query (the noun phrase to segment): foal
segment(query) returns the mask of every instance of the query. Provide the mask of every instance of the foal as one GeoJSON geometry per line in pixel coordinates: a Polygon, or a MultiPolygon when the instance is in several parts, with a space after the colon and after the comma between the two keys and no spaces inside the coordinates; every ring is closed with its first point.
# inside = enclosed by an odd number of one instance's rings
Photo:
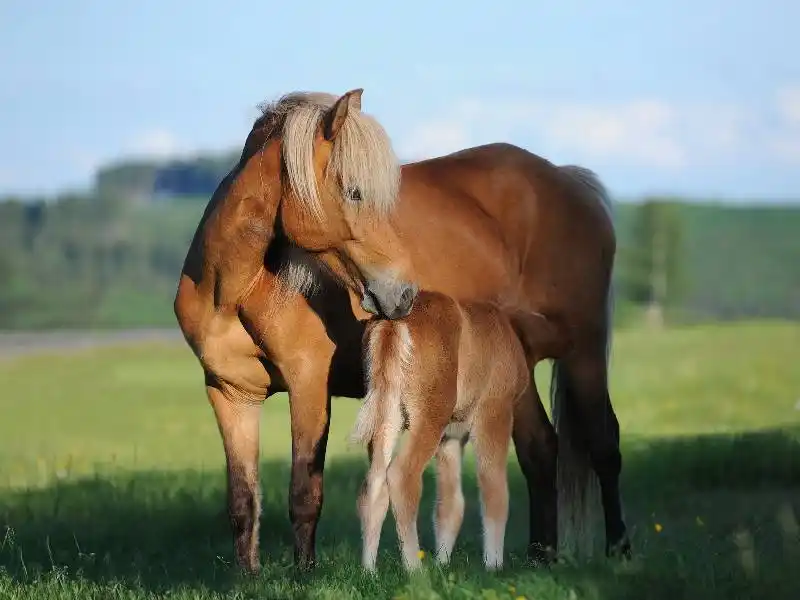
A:
{"type": "Polygon", "coordinates": [[[474,443],[482,508],[484,563],[487,569],[502,568],[504,537],[508,513],[507,458],[512,426],[513,405],[531,381],[521,345],[508,319],[498,310],[482,304],[461,304],[439,293],[420,292],[410,315],[401,320],[371,320],[365,330],[367,395],[359,413],[351,439],[367,444],[370,466],[357,501],[363,540],[362,565],[374,572],[382,526],[391,502],[405,567],[410,570],[420,566],[417,518],[422,488],[422,474],[428,462],[436,454],[437,503],[434,524],[438,562],[448,563],[463,520],[464,500],[461,485],[461,461],[467,437],[474,443]],[[403,430],[408,430],[408,438],[394,459],[393,450],[403,430]]]}

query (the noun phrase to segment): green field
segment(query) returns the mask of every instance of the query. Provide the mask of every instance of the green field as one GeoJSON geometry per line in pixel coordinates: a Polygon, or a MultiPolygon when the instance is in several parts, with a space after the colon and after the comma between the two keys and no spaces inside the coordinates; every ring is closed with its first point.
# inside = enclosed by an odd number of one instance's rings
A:
{"type": "MultiPolygon", "coordinates": [[[[367,464],[361,449],[347,449],[346,437],[358,406],[353,400],[335,399],[325,492],[326,498],[318,540],[320,567],[312,574],[295,574],[291,564],[291,531],[287,512],[290,442],[286,397],[273,398],[265,406],[262,432],[264,501],[261,532],[264,573],[255,580],[242,579],[230,565],[231,543],[224,511],[224,458],[216,426],[205,399],[199,367],[185,345],[140,345],[62,355],[44,355],[0,361],[0,598],[487,598],[709,599],[800,598],[800,325],[775,322],[689,328],[662,332],[622,331],[616,335],[612,369],[612,391],[624,438],[623,492],[637,556],[628,564],[560,565],[546,572],[526,568],[523,557],[527,534],[527,498],[516,461],[510,457],[512,496],[505,571],[491,576],[482,571],[477,489],[470,463],[465,480],[467,513],[453,565],[443,571],[432,565],[411,582],[401,570],[391,516],[386,521],[377,579],[362,574],[358,561],[360,542],[354,498],[367,464]]],[[[431,472],[427,474],[420,526],[423,548],[431,549],[431,472]]],[[[546,393],[547,367],[536,373],[546,393]]]]}

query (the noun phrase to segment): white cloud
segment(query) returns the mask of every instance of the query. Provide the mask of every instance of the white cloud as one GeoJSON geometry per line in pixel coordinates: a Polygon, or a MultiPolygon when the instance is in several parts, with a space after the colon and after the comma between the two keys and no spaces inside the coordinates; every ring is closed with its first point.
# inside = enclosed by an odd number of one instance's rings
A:
{"type": "Polygon", "coordinates": [[[673,171],[689,166],[722,166],[736,164],[744,157],[772,160],[800,161],[800,86],[790,86],[777,92],[772,106],[762,106],[760,110],[738,104],[674,103],[656,98],[642,98],[614,104],[595,105],[587,102],[559,101],[541,101],[519,97],[495,99],[468,99],[455,104],[446,116],[430,119],[411,129],[398,145],[403,157],[409,159],[424,158],[491,141],[507,141],[521,145],[555,160],[633,167],[646,167],[673,171]]]}
{"type": "Polygon", "coordinates": [[[470,137],[468,129],[463,122],[456,120],[441,120],[414,127],[408,135],[401,152],[403,158],[411,158],[433,156],[444,154],[456,149],[465,147],[470,145],[470,137]]]}
{"type": "Polygon", "coordinates": [[[78,175],[75,180],[88,181],[92,179],[99,168],[115,160],[142,159],[168,159],[191,153],[190,145],[184,143],[166,129],[151,128],[122,140],[117,145],[117,151],[113,153],[101,153],[80,145],[74,145],[66,152],[71,170],[78,175]]]}
{"type": "Polygon", "coordinates": [[[780,90],[777,95],[776,106],[778,119],[780,124],[777,132],[769,142],[770,149],[777,159],[793,165],[800,165],[800,85],[786,87],[780,90]]]}
{"type": "Polygon", "coordinates": [[[788,124],[795,126],[800,126],[800,85],[788,86],[780,90],[777,94],[777,106],[779,113],[788,124]]]}
{"type": "Polygon", "coordinates": [[[129,145],[130,152],[134,154],[157,158],[169,158],[185,152],[186,148],[177,137],[167,130],[157,128],[144,131],[133,138],[129,145]]]}
{"type": "Polygon", "coordinates": [[[643,100],[613,107],[595,107],[584,105],[543,106],[534,111],[535,127],[548,143],[567,153],[576,152],[579,158],[621,160],[662,167],[681,167],[686,159],[686,150],[673,135],[678,117],[676,109],[663,101],[643,100]]]}

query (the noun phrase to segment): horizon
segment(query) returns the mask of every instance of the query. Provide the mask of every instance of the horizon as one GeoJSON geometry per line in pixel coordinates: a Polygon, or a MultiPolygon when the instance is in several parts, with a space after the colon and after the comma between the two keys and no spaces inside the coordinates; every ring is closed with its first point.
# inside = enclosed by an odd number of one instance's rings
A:
{"type": "Polygon", "coordinates": [[[0,97],[0,195],[46,196],[88,189],[98,168],[118,161],[180,158],[187,155],[227,153],[241,148],[260,102],[299,88],[338,92],[364,87],[363,110],[376,116],[388,130],[399,158],[414,161],[489,142],[508,141],[560,164],[577,163],[596,170],[615,198],[635,200],[650,195],[676,196],[689,201],[717,200],[727,204],[800,204],[800,71],[791,56],[800,55],[800,42],[792,34],[800,6],[743,0],[733,13],[722,0],[628,3],[618,0],[579,9],[576,0],[545,6],[513,2],[493,3],[489,9],[456,11],[412,1],[401,8],[360,2],[350,6],[283,5],[274,8],[249,0],[234,11],[177,0],[168,4],[150,0],[127,6],[80,0],[67,6],[50,0],[44,10],[13,0],[0,6],[0,22],[15,24],[0,36],[0,55],[7,57],[0,97]]]}

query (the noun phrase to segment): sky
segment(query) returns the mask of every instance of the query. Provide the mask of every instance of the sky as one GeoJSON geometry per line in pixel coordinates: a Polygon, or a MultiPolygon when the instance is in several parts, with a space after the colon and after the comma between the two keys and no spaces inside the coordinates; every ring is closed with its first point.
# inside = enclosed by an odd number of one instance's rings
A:
{"type": "Polygon", "coordinates": [[[89,186],[96,168],[111,161],[132,157],[182,157],[202,151],[240,150],[261,102],[298,89],[339,93],[363,87],[362,109],[382,121],[400,158],[413,161],[488,142],[509,141],[560,164],[578,163],[596,170],[615,195],[632,197],[664,193],[742,201],[800,201],[800,36],[800,3],[787,0],[603,0],[435,1],[373,2],[141,0],[127,3],[104,0],[1,0],[0,5],[0,193],[48,193],[89,186]]]}

